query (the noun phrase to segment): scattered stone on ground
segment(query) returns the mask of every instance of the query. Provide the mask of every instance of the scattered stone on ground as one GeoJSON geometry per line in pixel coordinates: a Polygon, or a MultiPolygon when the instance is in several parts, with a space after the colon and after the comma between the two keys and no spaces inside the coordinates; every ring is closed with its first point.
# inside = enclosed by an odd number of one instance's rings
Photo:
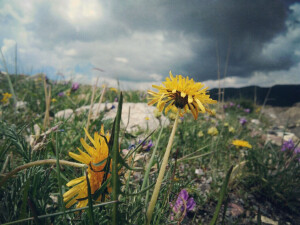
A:
{"type": "MultiPolygon", "coordinates": [[[[169,120],[164,116],[162,114],[160,119],[159,119],[154,116],[154,110],[157,108],[153,106],[148,106],[147,103],[123,103],[122,110],[121,122],[121,126],[129,132],[134,132],[140,129],[147,130],[145,129],[153,130],[160,126],[160,120],[164,126],[169,125],[169,120]]],[[[99,116],[99,112],[105,111],[104,120],[110,119],[114,119],[116,115],[118,103],[101,103],[99,107],[99,103],[93,105],[92,110],[92,118],[96,118],[99,116]]],[[[72,109],[68,109],[60,111],[55,114],[55,118],[66,119],[74,119],[74,114],[79,115],[83,113],[87,113],[91,107],[88,104],[87,106],[83,106],[75,110],[75,114],[72,109]]]]}
{"type": "Polygon", "coordinates": [[[300,102],[293,105],[295,106],[289,107],[277,107],[265,106],[262,112],[265,116],[267,116],[274,125],[274,127],[278,127],[282,126],[286,131],[293,133],[298,137],[300,137],[300,102]]]}

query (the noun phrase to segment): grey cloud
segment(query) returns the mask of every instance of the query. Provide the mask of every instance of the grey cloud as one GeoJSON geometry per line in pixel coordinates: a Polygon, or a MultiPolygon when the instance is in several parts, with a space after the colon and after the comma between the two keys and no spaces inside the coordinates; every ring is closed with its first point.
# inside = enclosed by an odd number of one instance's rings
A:
{"type": "MultiPolygon", "coordinates": [[[[178,65],[169,65],[178,70],[178,73],[189,73],[201,80],[206,79],[213,79],[217,78],[216,42],[218,44],[219,52],[221,63],[221,71],[223,71],[225,61],[230,41],[230,58],[228,70],[228,74],[234,76],[248,76],[257,71],[266,71],[285,70],[290,68],[298,62],[292,50],[286,51],[282,54],[278,51],[278,55],[269,58],[262,54],[262,49],[275,38],[279,35],[284,35],[287,31],[286,22],[290,13],[292,13],[288,8],[294,1],[268,0],[227,0],[201,1],[196,1],[157,1],[145,2],[138,4],[125,4],[115,8],[117,18],[132,29],[148,31],[163,29],[168,31],[168,40],[176,40],[178,35],[183,34],[188,38],[192,38],[196,37],[205,41],[206,45],[200,47],[194,44],[193,48],[196,55],[192,60],[187,61],[183,61],[178,65]]],[[[294,43],[293,47],[300,43],[294,43]]]]}
{"type": "Polygon", "coordinates": [[[151,80],[150,74],[156,74],[167,75],[170,69],[176,74],[188,75],[200,80],[217,79],[217,68],[216,45],[218,45],[221,71],[223,74],[228,47],[230,42],[230,55],[227,76],[249,77],[256,72],[269,72],[281,70],[288,70],[296,65],[300,60],[295,51],[300,45],[300,37],[291,37],[299,25],[300,13],[296,15],[289,7],[297,1],[285,0],[194,0],[184,1],[180,0],[126,1],[115,1],[101,1],[105,15],[105,20],[91,22],[78,28],[66,20],[65,15],[57,13],[52,3],[44,1],[38,4],[35,11],[33,22],[26,27],[33,35],[39,48],[50,51],[58,47],[78,50],[78,55],[71,58],[77,62],[81,60],[103,68],[107,73],[116,74],[122,79],[132,81],[151,80]],[[121,64],[114,61],[114,57],[124,57],[129,61],[125,64],[121,64]],[[150,38],[135,39],[137,34],[149,35],[150,38]],[[163,34],[163,40],[154,39],[156,33],[163,34]]]}

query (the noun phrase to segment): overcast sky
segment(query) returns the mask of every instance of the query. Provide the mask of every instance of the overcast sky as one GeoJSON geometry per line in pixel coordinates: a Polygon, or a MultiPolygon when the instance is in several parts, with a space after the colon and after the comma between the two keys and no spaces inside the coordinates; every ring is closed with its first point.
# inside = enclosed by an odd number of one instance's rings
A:
{"type": "MultiPolygon", "coordinates": [[[[144,89],[165,79],[171,69],[174,74],[193,77],[196,81],[200,81],[211,87],[218,86],[218,63],[221,77],[227,77],[221,80],[221,86],[236,87],[251,85],[270,86],[276,84],[300,84],[300,2],[287,0],[179,0],[123,1],[112,0],[108,1],[90,0],[53,0],[49,1],[27,0],[0,0],[0,46],[7,61],[10,72],[14,72],[14,59],[16,42],[18,53],[18,69],[20,73],[31,74],[43,72],[53,79],[61,79],[61,73],[68,79],[89,83],[99,75],[100,81],[115,86],[118,78],[123,89],[144,89]],[[92,68],[100,68],[102,72],[92,68]]],[[[4,70],[1,59],[0,70],[4,70]]]]}

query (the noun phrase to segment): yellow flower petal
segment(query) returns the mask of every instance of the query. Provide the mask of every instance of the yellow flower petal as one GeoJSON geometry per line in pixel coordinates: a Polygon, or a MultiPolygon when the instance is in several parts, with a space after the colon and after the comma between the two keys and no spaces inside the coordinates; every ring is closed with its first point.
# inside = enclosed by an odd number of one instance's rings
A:
{"type": "Polygon", "coordinates": [[[70,181],[65,185],[69,187],[72,186],[73,186],[85,180],[85,176],[84,176],[77,178],[70,181]]]}

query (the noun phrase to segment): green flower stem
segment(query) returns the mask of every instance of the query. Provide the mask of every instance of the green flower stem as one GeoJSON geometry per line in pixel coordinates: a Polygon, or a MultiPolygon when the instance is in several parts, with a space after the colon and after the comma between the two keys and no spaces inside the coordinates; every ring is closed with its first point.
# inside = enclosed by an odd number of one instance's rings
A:
{"type": "MultiPolygon", "coordinates": [[[[22,170],[35,166],[37,166],[47,164],[56,164],[57,159],[48,159],[46,160],[41,160],[28,163],[18,167],[12,171],[7,174],[1,181],[0,183],[0,187],[11,177],[15,174],[22,170]]],[[[72,162],[64,160],[59,160],[59,164],[62,165],[67,165],[75,167],[79,167],[83,168],[87,166],[84,164],[72,162]]]]}
{"type": "Polygon", "coordinates": [[[147,217],[147,225],[149,225],[151,221],[153,212],[155,207],[160,189],[163,179],[166,167],[168,163],[168,160],[173,142],[175,134],[176,128],[177,128],[180,111],[180,109],[178,109],[176,117],[171,134],[169,140],[166,150],[161,167],[159,173],[155,186],[149,205],[146,215],[147,217]]]}

